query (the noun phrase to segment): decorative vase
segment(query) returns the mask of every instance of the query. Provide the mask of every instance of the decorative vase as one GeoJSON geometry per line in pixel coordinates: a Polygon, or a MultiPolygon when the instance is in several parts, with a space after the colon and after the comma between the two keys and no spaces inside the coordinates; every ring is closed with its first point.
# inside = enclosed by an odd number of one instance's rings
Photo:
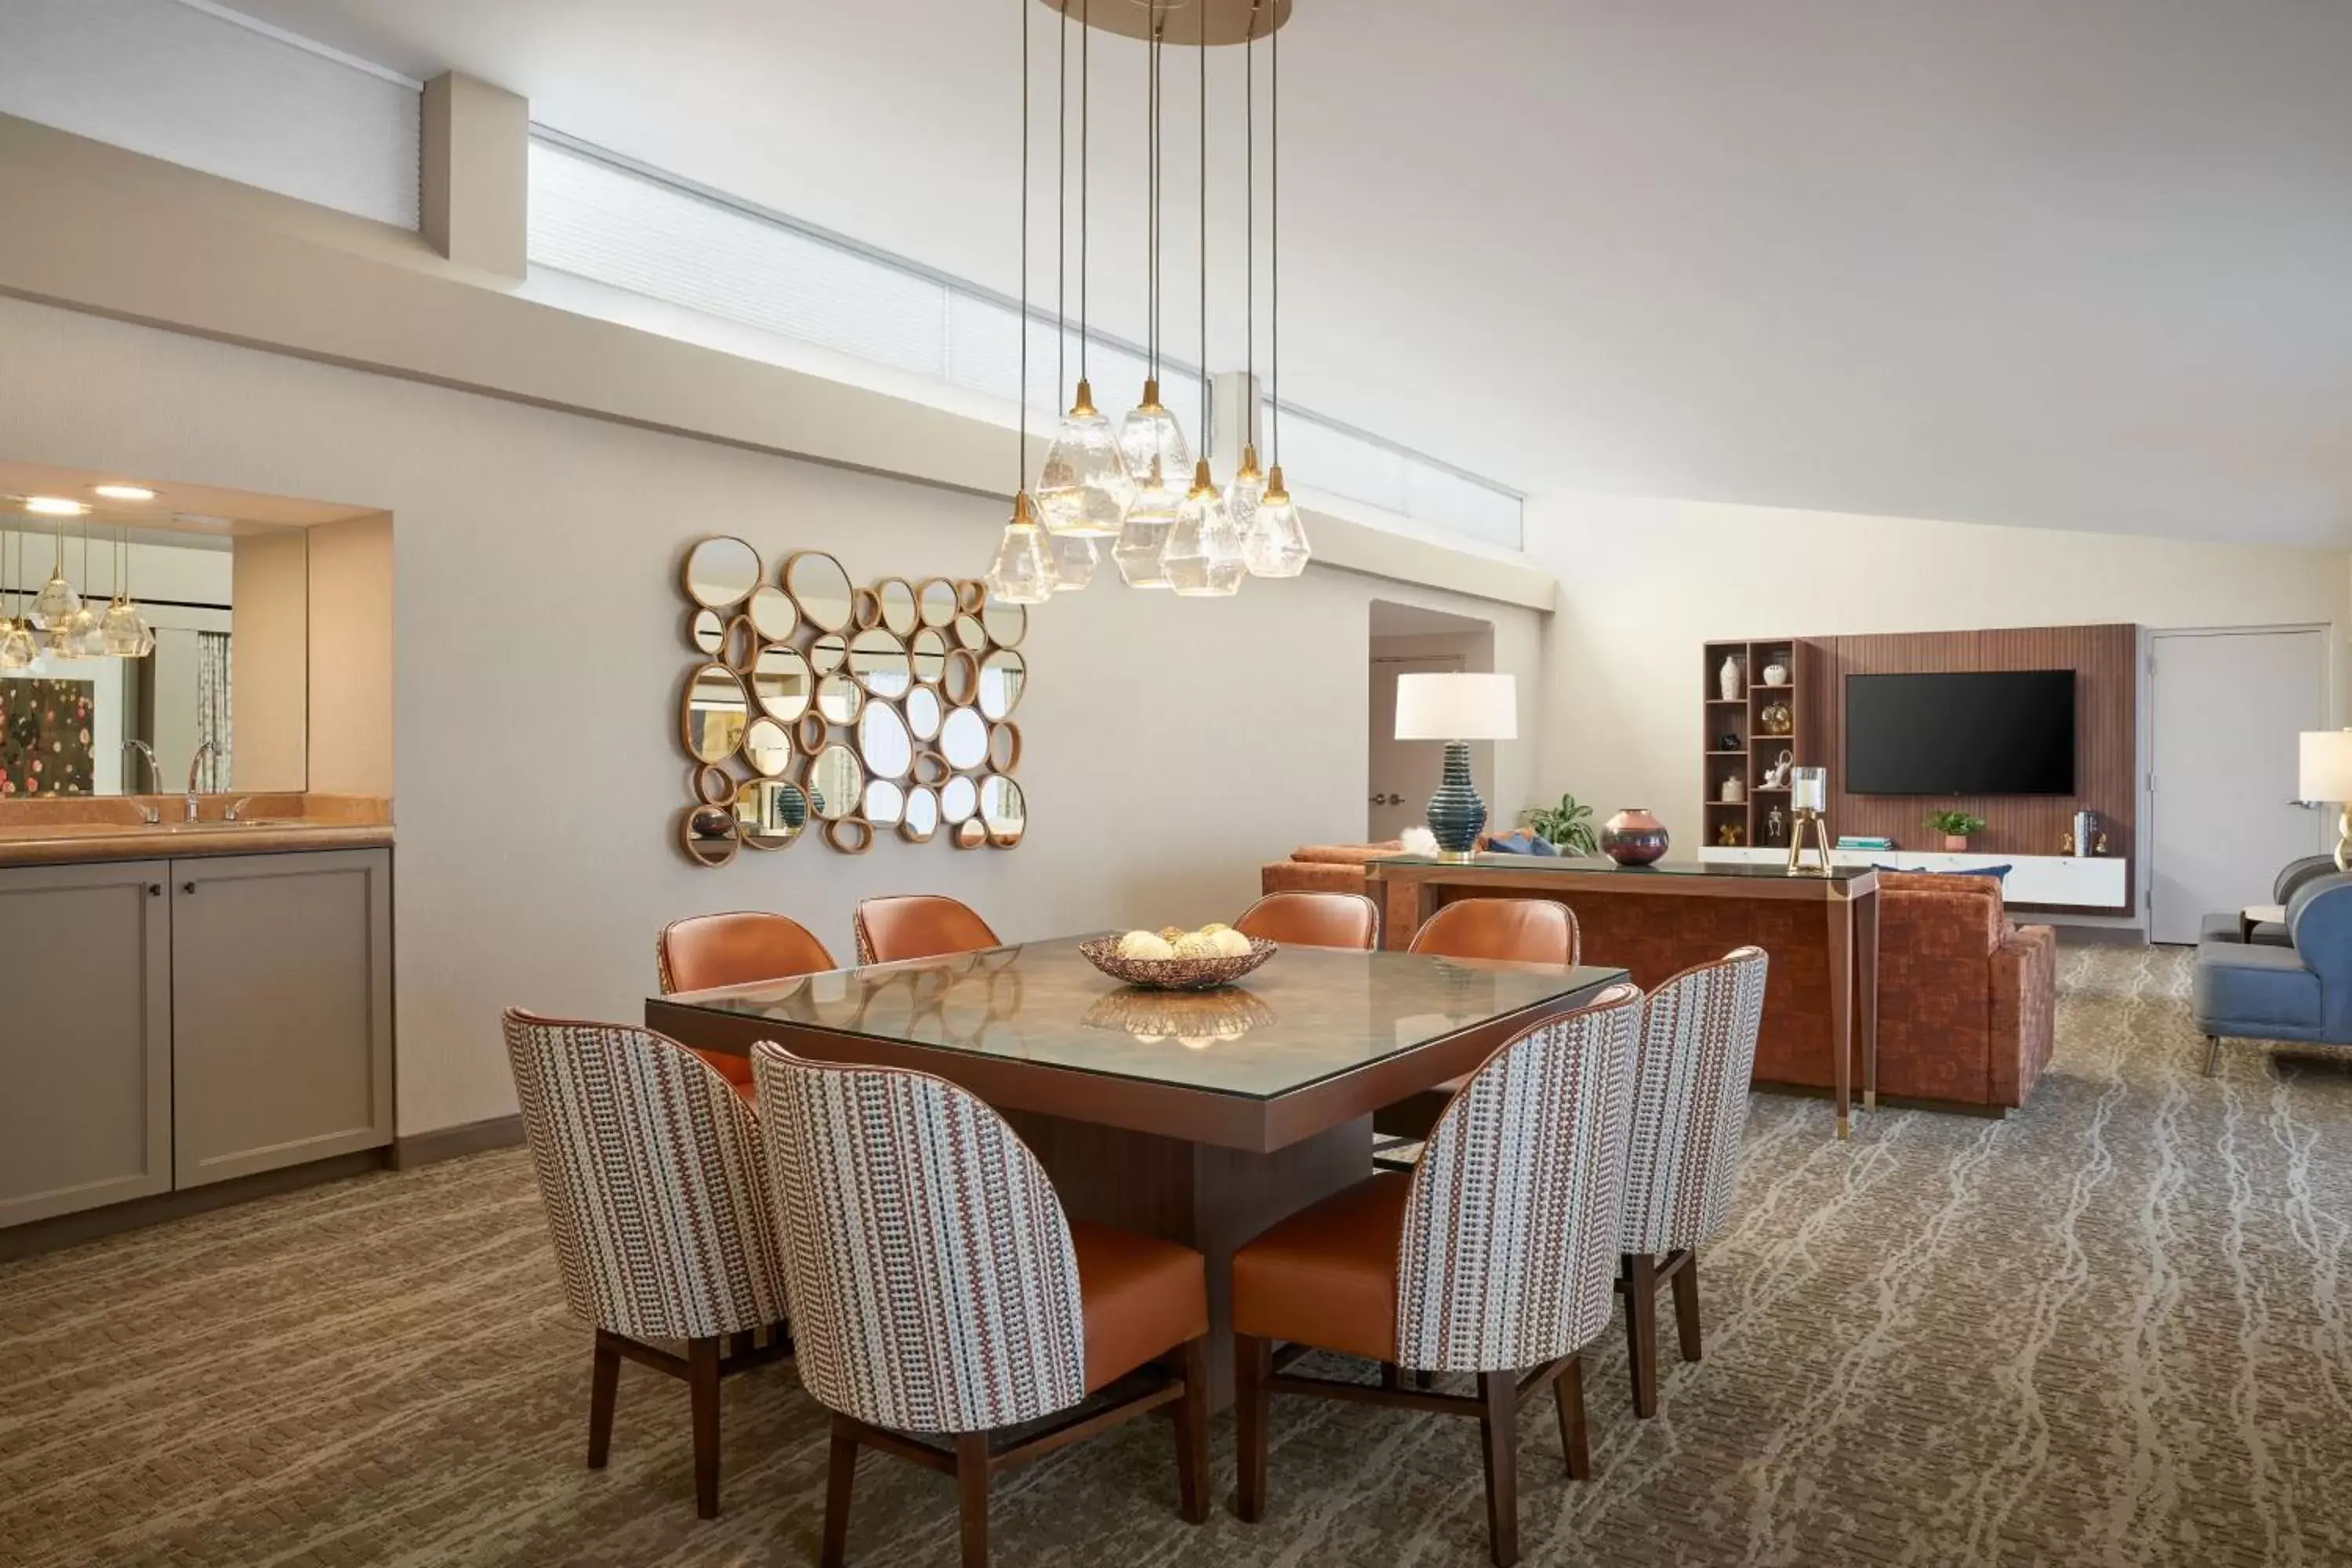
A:
{"type": "Polygon", "coordinates": [[[1768,686],[1781,687],[1790,685],[1790,671],[1786,666],[1776,662],[1766,666],[1762,673],[1763,683],[1768,686]]]}
{"type": "Polygon", "coordinates": [[[1955,853],[1966,852],[1969,841],[1966,836],[1947,833],[1944,837],[1944,847],[1947,852],[1955,853]]]}
{"type": "Polygon", "coordinates": [[[1743,672],[1737,655],[1727,655],[1717,673],[1721,698],[1727,701],[1737,700],[1742,696],[1743,672]]]}
{"type": "Polygon", "coordinates": [[[1487,816],[1487,806],[1476,791],[1471,776],[1468,743],[1462,741],[1446,741],[1441,784],[1427,807],[1427,824],[1437,843],[1441,858],[1469,859],[1487,816]]]}
{"type": "Polygon", "coordinates": [[[1600,841],[1602,851],[1622,866],[1639,866],[1652,864],[1664,856],[1671,841],[1664,825],[1644,808],[1625,808],[1612,816],[1603,826],[1600,841]]]}
{"type": "Polygon", "coordinates": [[[782,791],[779,805],[782,819],[787,827],[796,832],[805,825],[809,810],[809,802],[798,788],[782,791]]]}
{"type": "Polygon", "coordinates": [[[1738,775],[1724,778],[1720,786],[1719,794],[1721,801],[1726,804],[1743,804],[1745,800],[1745,784],[1738,775]]]}

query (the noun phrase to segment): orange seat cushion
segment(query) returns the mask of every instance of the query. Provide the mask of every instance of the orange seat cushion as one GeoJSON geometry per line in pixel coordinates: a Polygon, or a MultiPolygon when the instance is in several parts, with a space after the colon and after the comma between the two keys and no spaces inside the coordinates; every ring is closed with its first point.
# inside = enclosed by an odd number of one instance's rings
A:
{"type": "Polygon", "coordinates": [[[753,1082],[751,1065],[749,1056],[741,1053],[713,1050],[695,1049],[694,1054],[716,1071],[748,1099],[751,1093],[753,1082]]]}
{"type": "Polygon", "coordinates": [[[1160,1354],[1208,1332],[1204,1258],[1194,1249],[1120,1228],[1073,1219],[1068,1223],[1078,1272],[1084,1321],[1086,1388],[1091,1394],[1160,1354]]]}
{"type": "Polygon", "coordinates": [[[1298,1212],[1244,1246],[1233,1258],[1233,1321],[1235,1332],[1307,1344],[1384,1362],[1396,1360],[1398,1254],[1411,1176],[1383,1172],[1298,1212]]]}

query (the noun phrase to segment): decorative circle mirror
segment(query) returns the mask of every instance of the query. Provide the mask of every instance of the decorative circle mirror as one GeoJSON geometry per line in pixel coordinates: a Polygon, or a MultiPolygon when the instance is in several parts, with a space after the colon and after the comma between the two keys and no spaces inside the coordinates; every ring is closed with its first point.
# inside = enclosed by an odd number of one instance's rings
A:
{"type": "Polygon", "coordinates": [[[917,631],[909,641],[910,658],[915,679],[919,683],[935,686],[941,681],[949,653],[946,635],[938,628],[926,626],[917,631]]]}
{"type": "Polygon", "coordinates": [[[978,706],[984,716],[992,721],[1003,720],[1019,704],[1025,683],[1025,662],[1020,653],[1007,649],[992,650],[981,661],[978,684],[978,706]]]}
{"type": "Polygon", "coordinates": [[[969,705],[975,700],[979,685],[979,660],[971,650],[959,647],[949,652],[940,687],[949,702],[956,706],[969,705]]]}
{"type": "Polygon", "coordinates": [[[723,664],[710,663],[698,667],[689,678],[682,706],[681,731],[686,750],[698,762],[713,764],[733,755],[740,747],[749,718],[749,700],[740,677],[723,664]]]}
{"type": "Polygon", "coordinates": [[[841,668],[846,662],[848,655],[848,641],[845,635],[838,633],[827,633],[819,637],[811,644],[807,656],[812,668],[818,676],[827,676],[841,668]]]}
{"type": "Polygon", "coordinates": [[[943,709],[938,693],[931,687],[918,685],[907,692],[901,705],[908,730],[917,741],[929,742],[936,737],[942,719],[943,709]]]}
{"type": "Polygon", "coordinates": [[[955,618],[959,608],[956,586],[944,578],[932,578],[923,582],[918,589],[919,619],[925,627],[942,628],[950,626],[955,618]]]}
{"type": "Polygon", "coordinates": [[[959,615],[953,625],[953,634],[959,646],[978,654],[988,647],[988,636],[979,616],[971,614],[959,615]]]}
{"type": "Polygon", "coordinates": [[[790,638],[797,628],[798,616],[791,598],[775,585],[763,584],[753,591],[746,609],[752,627],[761,640],[771,643],[782,642],[790,638]]]}
{"type": "MultiPolygon", "coordinates": [[[[858,723],[858,749],[867,773],[879,779],[905,779],[912,768],[914,757],[912,741],[897,710],[885,701],[867,702],[858,723]]],[[[885,820],[869,810],[867,815],[878,822],[885,820]]]]}
{"type": "Polygon", "coordinates": [[[789,646],[770,646],[761,650],[753,668],[751,687],[761,709],[771,717],[790,724],[807,710],[814,694],[814,678],[803,655],[789,646]]]}
{"type": "Polygon", "coordinates": [[[965,849],[980,847],[987,842],[986,829],[980,819],[975,816],[956,825],[952,840],[956,847],[965,849]]]}
{"type": "Polygon", "coordinates": [[[913,684],[912,664],[907,647],[895,634],[878,626],[858,632],[848,647],[847,670],[873,696],[892,699],[903,696],[913,684]]]}
{"type": "Polygon", "coordinates": [[[763,850],[785,847],[798,837],[809,818],[808,801],[799,785],[788,780],[766,778],[747,781],[740,786],[733,804],[739,837],[748,847],[763,850]]]}
{"type": "Polygon", "coordinates": [[[886,779],[872,779],[866,787],[863,816],[877,827],[897,826],[902,819],[905,802],[905,793],[898,784],[886,779]]]}
{"type": "Polygon", "coordinates": [[[726,632],[726,621],[716,610],[698,607],[691,615],[688,626],[688,640],[697,650],[712,658],[721,656],[726,632]]]}
{"type": "Polygon", "coordinates": [[[986,584],[979,579],[961,579],[955,584],[958,607],[961,613],[976,616],[982,610],[987,595],[986,584]]]}
{"type": "Polygon", "coordinates": [[[824,748],[828,737],[829,728],[824,716],[813,707],[800,716],[793,727],[795,739],[801,751],[812,758],[824,748]]]}
{"type": "Polygon", "coordinates": [[[1018,843],[1025,830],[1025,801],[1019,784],[1010,778],[992,774],[982,781],[979,791],[980,816],[992,844],[1007,848],[1018,843]]]}
{"type": "Polygon", "coordinates": [[[915,757],[912,776],[917,784],[938,786],[946,784],[953,772],[945,760],[937,751],[926,749],[918,752],[915,757]]]}
{"type": "Polygon", "coordinates": [[[764,777],[778,777],[787,771],[796,755],[792,732],[786,726],[769,717],[762,716],[752,720],[745,732],[742,744],[743,754],[754,769],[764,777]]]}
{"type": "Polygon", "coordinates": [[[866,853],[871,847],[874,839],[874,826],[862,818],[853,816],[827,821],[824,829],[825,841],[838,852],[854,855],[866,853]]]}
{"type": "Polygon", "coordinates": [[[703,866],[723,866],[734,858],[738,846],[733,816],[726,805],[698,805],[688,807],[679,816],[680,845],[688,857],[703,866]]]}
{"type": "Polygon", "coordinates": [[[982,627],[990,640],[998,646],[1008,648],[1017,647],[1024,637],[1027,627],[1027,613],[1024,605],[1006,604],[992,599],[982,611],[982,627]]]}
{"type": "Polygon", "coordinates": [[[978,788],[974,781],[965,776],[958,775],[949,779],[940,791],[941,819],[950,824],[961,824],[975,816],[978,810],[978,788]]]}
{"type": "Polygon", "coordinates": [[[937,794],[930,788],[919,786],[907,792],[900,828],[901,837],[909,842],[927,843],[934,835],[940,823],[940,805],[937,794]]]}
{"type": "Polygon", "coordinates": [[[698,605],[722,611],[742,601],[759,583],[762,572],[759,555],[746,541],[730,536],[714,536],[698,541],[688,552],[683,566],[683,585],[688,597],[698,605]]]}
{"type": "Polygon", "coordinates": [[[941,727],[939,750],[951,767],[962,771],[979,768],[986,762],[989,749],[988,728],[979,711],[969,708],[960,708],[948,714],[941,727]]]}
{"type": "Polygon", "coordinates": [[[760,645],[759,639],[747,615],[738,615],[728,620],[723,629],[719,659],[740,673],[748,673],[753,665],[760,645]]]}
{"type": "Polygon", "coordinates": [[[813,813],[823,820],[835,821],[856,814],[863,794],[864,772],[856,755],[847,745],[836,743],[827,745],[811,763],[805,788],[813,813]]]}
{"type": "Polygon", "coordinates": [[[700,804],[723,806],[731,804],[736,789],[736,781],[726,768],[711,763],[698,763],[694,770],[694,792],[700,804]]]}
{"type": "Polygon", "coordinates": [[[845,727],[856,721],[864,701],[863,691],[847,674],[836,672],[824,676],[816,685],[817,710],[827,722],[845,727]]]}
{"type": "Polygon", "coordinates": [[[820,552],[802,552],[786,559],[782,582],[798,606],[802,617],[820,631],[841,632],[850,627],[854,611],[852,586],[847,574],[835,556],[820,552]]]}
{"type": "Polygon", "coordinates": [[[919,607],[914,588],[904,578],[885,578],[874,588],[879,603],[881,625],[902,638],[908,637],[916,630],[919,622],[919,607]]]}
{"type": "Polygon", "coordinates": [[[881,620],[881,610],[878,596],[873,589],[860,586],[853,591],[853,621],[856,628],[862,629],[877,626],[881,620]]]}
{"type": "Polygon", "coordinates": [[[988,757],[990,769],[996,773],[1009,774],[1015,771],[1021,755],[1022,742],[1020,729],[1016,723],[1007,721],[992,727],[989,737],[988,757]]]}

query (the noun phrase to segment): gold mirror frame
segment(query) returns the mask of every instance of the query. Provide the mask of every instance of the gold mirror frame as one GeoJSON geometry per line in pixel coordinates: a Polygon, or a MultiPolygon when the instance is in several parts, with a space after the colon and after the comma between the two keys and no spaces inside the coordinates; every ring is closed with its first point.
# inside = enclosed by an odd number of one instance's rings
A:
{"type": "Polygon", "coordinates": [[[950,707],[966,707],[975,702],[978,695],[980,665],[978,659],[971,650],[959,647],[950,650],[940,688],[950,707]]]}
{"type": "Polygon", "coordinates": [[[882,613],[878,595],[871,587],[857,587],[853,590],[853,618],[855,629],[861,631],[879,626],[882,613]]]}
{"type": "Polygon", "coordinates": [[[911,584],[900,576],[881,579],[874,589],[879,606],[881,625],[902,639],[910,637],[920,625],[917,595],[911,584]]]}
{"type": "Polygon", "coordinates": [[[761,645],[748,616],[739,615],[726,622],[719,660],[741,674],[748,674],[755,660],[761,645]]]}
{"type": "Polygon", "coordinates": [[[814,705],[816,679],[804,656],[796,648],[781,644],[761,647],[751,672],[750,689],[754,701],[763,714],[790,725],[814,705]],[[797,675],[800,687],[796,700],[789,694],[788,679],[797,675]],[[777,683],[778,689],[772,697],[768,683],[777,683]]]}
{"type": "Polygon", "coordinates": [[[799,613],[793,600],[782,588],[772,584],[761,583],[752,592],[745,606],[744,614],[756,636],[764,645],[788,642],[799,629],[799,613]]]}
{"type": "Polygon", "coordinates": [[[918,743],[927,744],[935,740],[946,710],[939,692],[933,688],[919,682],[908,691],[899,702],[909,733],[918,743]]]}
{"type": "Polygon", "coordinates": [[[709,662],[696,666],[689,675],[680,700],[680,739],[688,757],[699,763],[721,763],[739,752],[743,732],[750,721],[752,707],[750,693],[739,673],[722,663],[709,662]],[[730,734],[719,737],[726,742],[722,748],[715,739],[705,748],[697,748],[697,693],[708,677],[716,685],[722,676],[740,700],[740,717],[730,734]]]}
{"type": "Polygon", "coordinates": [[[980,781],[980,816],[976,819],[983,824],[990,843],[993,847],[1009,848],[1017,846],[1026,832],[1025,794],[1015,780],[998,774],[990,774],[980,781]],[[1011,813],[991,814],[990,807],[992,791],[1002,803],[1006,795],[1010,795],[1011,813]],[[1006,816],[1015,819],[1010,829],[998,826],[998,816],[1006,816]]]}
{"type": "Polygon", "coordinates": [[[751,720],[745,729],[741,743],[741,752],[747,763],[762,778],[772,779],[783,776],[798,753],[792,728],[763,713],[751,720]]]}
{"type": "Polygon", "coordinates": [[[707,805],[725,806],[730,804],[736,793],[736,779],[725,767],[716,763],[696,763],[693,769],[693,791],[698,803],[707,805]]]}
{"type": "Polygon", "coordinates": [[[950,712],[943,723],[936,749],[951,769],[959,773],[976,771],[985,767],[989,753],[989,733],[987,722],[977,709],[961,708],[950,712]]]}
{"type": "Polygon", "coordinates": [[[1008,720],[993,725],[989,731],[987,755],[990,771],[997,774],[1011,775],[1017,768],[1022,753],[1022,737],[1019,724],[1008,720]]]}
{"type": "Polygon", "coordinates": [[[723,654],[727,630],[727,619],[712,608],[698,606],[689,615],[686,628],[687,642],[707,659],[719,660],[723,654]]]}
{"type": "Polygon", "coordinates": [[[732,803],[737,824],[737,838],[745,848],[769,853],[788,848],[803,836],[809,818],[805,794],[798,784],[785,778],[757,778],[742,782],[732,803]],[[758,826],[768,823],[763,812],[756,805],[751,817],[746,816],[746,800],[787,798],[798,799],[801,822],[792,823],[787,811],[782,833],[758,831],[758,826]]]}
{"type": "Polygon", "coordinates": [[[815,709],[828,724],[844,728],[854,728],[865,705],[866,696],[862,688],[845,672],[836,671],[822,678],[816,686],[815,709]]]}
{"type": "Polygon", "coordinates": [[[1005,721],[1018,707],[1026,688],[1026,663],[1023,656],[1015,650],[998,648],[988,653],[979,663],[977,704],[984,717],[993,722],[1005,721]],[[997,674],[999,678],[992,681],[991,674],[997,674]]]}
{"type": "Polygon", "coordinates": [[[987,650],[990,639],[978,615],[966,613],[959,615],[952,627],[954,637],[960,647],[977,655],[987,650]]]}
{"type": "Polygon", "coordinates": [[[870,700],[859,715],[856,731],[857,751],[869,779],[905,781],[912,772],[917,752],[916,745],[897,709],[887,701],[870,700]],[[877,759],[877,750],[887,750],[887,754],[877,759]]]}
{"type": "Polygon", "coordinates": [[[816,637],[807,649],[805,655],[814,673],[820,678],[838,672],[847,662],[849,645],[847,637],[841,633],[825,633],[816,637]]]}
{"type": "Polygon", "coordinates": [[[780,573],[780,582],[798,608],[802,619],[819,632],[847,632],[855,616],[855,588],[851,578],[837,558],[825,552],[805,551],[788,555],[780,573]],[[830,574],[820,580],[819,574],[830,574]]]}
{"type": "Polygon", "coordinates": [[[804,755],[814,757],[824,748],[829,737],[829,727],[821,713],[813,706],[795,721],[793,728],[795,741],[804,755]]]}
{"type": "Polygon", "coordinates": [[[889,700],[902,698],[915,684],[911,657],[904,642],[886,628],[877,626],[861,630],[850,642],[846,660],[846,670],[870,696],[889,700]]]}
{"type": "Polygon", "coordinates": [[[958,594],[955,584],[949,579],[934,577],[923,580],[917,587],[919,625],[937,629],[950,626],[959,611],[958,594]]]}
{"type": "Polygon", "coordinates": [[[980,819],[976,816],[953,826],[950,841],[957,849],[978,849],[988,843],[988,835],[980,819]]]}
{"type": "Polygon", "coordinates": [[[946,633],[938,627],[925,626],[919,628],[908,640],[910,666],[917,684],[935,688],[941,684],[950,648],[946,633]]]}
{"type": "Polygon", "coordinates": [[[986,585],[982,580],[973,578],[957,580],[956,586],[959,611],[964,614],[977,616],[984,606],[987,596],[986,585]]]}
{"type": "Polygon", "coordinates": [[[1025,637],[1028,626],[1027,610],[1024,605],[1006,604],[992,598],[986,603],[981,613],[982,625],[989,639],[997,647],[1010,648],[1018,647],[1025,637]]]}
{"type": "Polygon", "coordinates": [[[898,826],[903,819],[907,790],[894,779],[869,777],[865,787],[860,815],[877,828],[898,826]]]}
{"type": "Polygon", "coordinates": [[[739,846],[731,808],[698,804],[687,807],[679,814],[677,833],[680,847],[689,859],[699,866],[715,868],[733,861],[739,846]],[[697,833],[698,822],[723,820],[728,826],[724,836],[697,833]]]}
{"type": "Polygon", "coordinates": [[[872,824],[858,816],[851,816],[824,822],[824,835],[828,845],[838,852],[848,855],[863,855],[871,848],[875,839],[875,831],[872,824]],[[856,844],[845,843],[844,837],[853,835],[857,838],[856,844]]]}
{"type": "Polygon", "coordinates": [[[900,837],[907,842],[919,844],[930,842],[940,825],[939,800],[935,789],[919,784],[906,790],[906,798],[898,830],[900,837]]]}
{"type": "Polygon", "coordinates": [[[950,826],[958,826],[977,816],[979,805],[977,783],[968,776],[958,774],[950,777],[940,788],[942,821],[950,826]]]}
{"type": "Polygon", "coordinates": [[[926,748],[916,752],[911,777],[916,785],[937,788],[945,784],[954,775],[954,771],[938,752],[926,748]]]}
{"type": "MultiPolygon", "coordinates": [[[[827,822],[856,816],[862,804],[866,779],[862,763],[851,746],[837,742],[827,744],[811,762],[802,780],[813,814],[827,822]],[[845,782],[836,776],[828,778],[829,761],[837,754],[852,772],[845,782]]],[[[833,764],[831,771],[837,773],[839,764],[833,764]]]]}
{"type": "Polygon", "coordinates": [[[744,601],[760,583],[764,574],[761,557],[749,542],[736,536],[707,536],[689,547],[680,564],[680,584],[688,599],[697,605],[723,612],[744,601]]]}

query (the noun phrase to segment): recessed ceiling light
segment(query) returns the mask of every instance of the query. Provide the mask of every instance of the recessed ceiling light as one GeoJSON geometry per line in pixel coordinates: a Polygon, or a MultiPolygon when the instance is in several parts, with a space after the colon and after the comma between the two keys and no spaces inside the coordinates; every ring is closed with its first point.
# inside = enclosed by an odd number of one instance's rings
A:
{"type": "Polygon", "coordinates": [[[23,504],[26,511],[38,515],[56,516],[79,516],[89,510],[84,503],[68,499],[41,496],[33,496],[26,499],[23,504]]]}
{"type": "Polygon", "coordinates": [[[157,491],[142,485],[119,484],[102,484],[93,487],[93,493],[102,498],[114,500],[142,502],[155,500],[157,491]]]}

